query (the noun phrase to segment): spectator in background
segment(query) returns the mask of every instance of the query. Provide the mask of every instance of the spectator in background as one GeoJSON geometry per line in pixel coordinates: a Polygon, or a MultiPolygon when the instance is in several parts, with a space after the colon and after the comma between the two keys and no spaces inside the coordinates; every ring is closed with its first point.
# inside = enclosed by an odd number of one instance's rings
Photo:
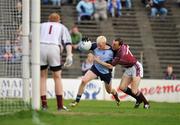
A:
{"type": "Polygon", "coordinates": [[[141,0],[141,2],[145,7],[146,3],[146,0],[141,0]]]}
{"type": "Polygon", "coordinates": [[[87,0],[93,4],[94,7],[94,5],[97,0],[87,0]]]}
{"type": "Polygon", "coordinates": [[[126,7],[127,9],[131,9],[132,7],[132,0],[126,0],[126,7]]]}
{"type": "Polygon", "coordinates": [[[14,49],[15,53],[14,54],[15,58],[14,61],[19,60],[21,59],[22,55],[22,36],[23,34],[22,29],[22,25],[19,25],[19,27],[16,32],[17,36],[14,42],[14,49]]]}
{"type": "Polygon", "coordinates": [[[72,0],[71,3],[75,5],[81,0],[72,0]]]}
{"type": "Polygon", "coordinates": [[[82,0],[77,4],[76,9],[78,13],[78,22],[80,22],[82,20],[91,20],[92,14],[93,16],[94,10],[93,3],[91,2],[88,1],[90,0],[82,0]]]}
{"type": "Polygon", "coordinates": [[[94,59],[94,57],[92,53],[89,53],[87,56],[86,60],[83,62],[82,61],[81,71],[82,69],[82,73],[84,76],[86,72],[92,67],[94,59]]]}
{"type": "Polygon", "coordinates": [[[41,0],[42,4],[47,5],[49,2],[49,0],[41,0]]]}
{"type": "MultiPolygon", "coordinates": [[[[96,0],[89,0],[89,3],[90,1],[93,5],[93,8],[95,12],[95,4],[96,0]]],[[[93,14],[94,14],[94,13],[93,12],[93,14]]]]}
{"type": "Polygon", "coordinates": [[[3,54],[3,59],[7,61],[12,60],[13,56],[13,51],[12,53],[13,48],[11,44],[11,41],[7,40],[6,43],[3,54]]]}
{"type": "Polygon", "coordinates": [[[128,10],[132,8],[132,1],[130,0],[121,0],[122,5],[124,5],[127,10],[128,8],[128,10]]]}
{"type": "Polygon", "coordinates": [[[95,3],[97,1],[95,0],[89,0],[89,2],[95,3]]]}
{"type": "Polygon", "coordinates": [[[172,64],[169,64],[167,67],[164,77],[164,79],[169,80],[175,80],[176,78],[176,76],[173,72],[173,68],[172,64]]]}
{"type": "Polygon", "coordinates": [[[178,1],[176,2],[180,8],[180,0],[176,0],[178,1]]]}
{"type": "Polygon", "coordinates": [[[148,4],[148,7],[151,0],[141,0],[141,2],[144,6],[145,8],[148,4]]]}
{"type": "Polygon", "coordinates": [[[18,0],[17,5],[16,3],[16,8],[18,16],[20,19],[22,16],[22,0],[18,0]]]}
{"type": "Polygon", "coordinates": [[[72,1],[70,0],[61,0],[61,4],[63,5],[67,5],[72,3],[72,1]]]}
{"type": "Polygon", "coordinates": [[[52,4],[55,6],[56,5],[61,6],[61,0],[51,0],[52,4]]]}
{"type": "Polygon", "coordinates": [[[14,62],[20,61],[22,57],[22,25],[19,25],[19,27],[16,32],[15,36],[16,36],[15,40],[12,41],[8,40],[5,41],[5,45],[0,47],[0,60],[14,62]]]}
{"type": "Polygon", "coordinates": [[[159,14],[163,16],[166,16],[168,11],[165,7],[165,4],[166,0],[151,0],[151,16],[154,17],[158,15],[156,14],[159,14]]]}
{"type": "Polygon", "coordinates": [[[81,40],[82,40],[82,35],[80,31],[79,33],[79,30],[77,26],[78,25],[74,25],[71,30],[70,33],[72,41],[72,47],[75,51],[76,50],[78,49],[78,45],[81,40]]]}
{"type": "Polygon", "coordinates": [[[16,32],[16,37],[17,35],[15,42],[16,43],[21,43],[22,41],[22,36],[23,34],[22,29],[22,25],[19,25],[19,27],[16,32]]]}
{"type": "Polygon", "coordinates": [[[122,15],[121,10],[122,9],[121,0],[108,0],[108,11],[112,17],[118,17],[122,15]]]}
{"type": "Polygon", "coordinates": [[[1,47],[1,53],[3,55],[0,56],[1,58],[1,60],[10,62],[14,63],[18,61],[21,61],[22,53],[22,52],[21,48],[17,45],[15,45],[17,44],[12,42],[14,41],[11,41],[7,40],[6,43],[7,44],[3,47],[1,47]]]}
{"type": "Polygon", "coordinates": [[[95,5],[95,12],[94,17],[96,21],[99,21],[99,19],[106,20],[107,18],[107,2],[104,0],[96,0],[95,5]]]}

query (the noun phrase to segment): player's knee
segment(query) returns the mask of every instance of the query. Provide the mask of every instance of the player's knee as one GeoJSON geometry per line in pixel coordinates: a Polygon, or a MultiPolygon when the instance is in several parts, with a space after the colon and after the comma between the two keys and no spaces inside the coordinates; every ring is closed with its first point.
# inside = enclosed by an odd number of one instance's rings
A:
{"type": "Polygon", "coordinates": [[[110,94],[111,94],[111,90],[110,89],[106,89],[107,93],[110,94]]]}
{"type": "Polygon", "coordinates": [[[54,74],[53,77],[55,79],[60,79],[62,77],[58,74],[54,74]]]}
{"type": "Polygon", "coordinates": [[[46,74],[42,74],[41,72],[41,78],[46,78],[46,74]]]}
{"type": "Polygon", "coordinates": [[[119,88],[122,92],[123,91],[127,88],[125,86],[121,85],[120,84],[119,88]]]}
{"type": "Polygon", "coordinates": [[[85,85],[89,82],[88,81],[86,78],[82,78],[82,79],[81,83],[85,85]]]}
{"type": "Polygon", "coordinates": [[[132,93],[135,95],[136,95],[138,91],[134,89],[132,89],[132,93]]]}

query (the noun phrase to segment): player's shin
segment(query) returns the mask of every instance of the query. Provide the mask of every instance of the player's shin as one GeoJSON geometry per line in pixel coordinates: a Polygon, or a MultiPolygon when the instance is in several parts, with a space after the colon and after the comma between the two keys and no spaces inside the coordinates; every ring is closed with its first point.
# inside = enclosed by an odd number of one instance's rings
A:
{"type": "Polygon", "coordinates": [[[131,96],[137,100],[135,101],[139,101],[137,96],[131,92],[133,91],[128,87],[124,89],[123,92],[131,96]]]}
{"type": "Polygon", "coordinates": [[[42,109],[45,110],[47,109],[47,102],[46,95],[42,95],[44,96],[41,96],[41,101],[42,109]]]}
{"type": "Polygon", "coordinates": [[[57,102],[57,106],[58,110],[61,109],[63,109],[63,99],[62,95],[56,95],[57,102]]]}
{"type": "Polygon", "coordinates": [[[144,105],[145,110],[146,109],[149,109],[150,107],[149,103],[146,99],[142,93],[143,92],[138,92],[137,95],[138,99],[143,101],[144,105]]]}
{"type": "Polygon", "coordinates": [[[82,95],[77,95],[76,98],[75,102],[76,101],[78,103],[79,103],[82,95]]]}
{"type": "Polygon", "coordinates": [[[119,106],[120,102],[120,100],[118,96],[118,94],[114,88],[112,91],[112,94],[114,98],[115,99],[118,106],[119,106]]]}
{"type": "Polygon", "coordinates": [[[76,98],[76,100],[70,103],[69,106],[73,107],[78,106],[76,105],[80,102],[81,96],[82,95],[77,95],[76,98]]]}
{"type": "Polygon", "coordinates": [[[138,96],[140,99],[141,100],[145,103],[143,104],[149,104],[149,103],[146,99],[142,93],[141,91],[140,94],[138,96]]]}

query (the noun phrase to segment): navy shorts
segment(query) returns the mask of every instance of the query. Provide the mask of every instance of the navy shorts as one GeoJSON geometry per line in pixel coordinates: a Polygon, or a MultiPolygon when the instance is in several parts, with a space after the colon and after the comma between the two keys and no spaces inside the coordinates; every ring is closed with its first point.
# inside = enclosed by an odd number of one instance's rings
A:
{"type": "Polygon", "coordinates": [[[101,77],[99,78],[107,84],[109,84],[110,83],[112,78],[112,75],[111,70],[109,73],[105,74],[103,74],[97,70],[97,68],[93,65],[90,70],[99,77],[101,77]]]}

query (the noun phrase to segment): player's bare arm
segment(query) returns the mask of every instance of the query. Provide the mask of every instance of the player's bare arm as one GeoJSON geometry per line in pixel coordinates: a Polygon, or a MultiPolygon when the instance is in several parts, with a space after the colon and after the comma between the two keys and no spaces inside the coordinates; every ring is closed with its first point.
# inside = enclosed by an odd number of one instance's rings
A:
{"type": "Polygon", "coordinates": [[[104,62],[99,59],[99,57],[94,56],[94,61],[95,61],[100,64],[110,69],[113,69],[113,66],[111,64],[104,62]]]}

